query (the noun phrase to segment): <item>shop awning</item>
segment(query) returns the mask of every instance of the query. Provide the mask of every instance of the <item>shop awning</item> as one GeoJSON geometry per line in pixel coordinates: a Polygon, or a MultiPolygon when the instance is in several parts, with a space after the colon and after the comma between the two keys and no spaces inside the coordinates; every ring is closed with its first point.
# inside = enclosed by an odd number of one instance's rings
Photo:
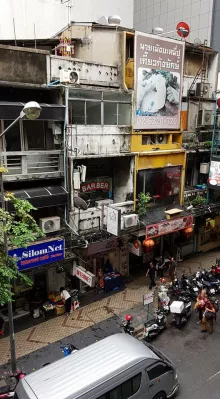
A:
{"type": "MultiPolygon", "coordinates": [[[[40,105],[42,109],[41,113],[38,119],[39,120],[44,120],[49,121],[47,120],[58,121],[64,121],[65,117],[65,105],[49,104],[42,103],[40,105]]],[[[25,104],[26,103],[16,102],[0,102],[0,120],[15,120],[19,115],[23,108],[25,104]]]]}
{"type": "MultiPolygon", "coordinates": [[[[27,200],[34,206],[37,208],[41,208],[59,205],[65,205],[67,202],[68,198],[68,194],[66,190],[61,186],[49,186],[49,187],[27,188],[19,190],[16,190],[12,191],[12,192],[16,198],[27,200]]],[[[12,210],[12,206],[9,201],[8,203],[9,207],[9,210],[12,210]]]]}

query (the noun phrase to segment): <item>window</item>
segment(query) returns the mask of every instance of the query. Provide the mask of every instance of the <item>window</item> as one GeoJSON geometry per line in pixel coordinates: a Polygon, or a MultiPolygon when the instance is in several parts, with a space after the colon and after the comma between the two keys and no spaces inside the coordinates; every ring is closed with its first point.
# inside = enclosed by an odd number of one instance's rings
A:
{"type": "Polygon", "coordinates": [[[138,392],[139,389],[141,384],[141,373],[138,374],[132,378],[126,381],[112,390],[106,393],[97,399],[125,399],[132,398],[133,395],[138,392]]]}
{"type": "Polygon", "coordinates": [[[149,192],[151,196],[152,200],[155,204],[168,205],[179,202],[180,189],[181,175],[181,167],[166,167],[168,168],[163,168],[144,170],[138,172],[137,179],[137,195],[142,192],[146,193],[149,192]]]}
{"type": "Polygon", "coordinates": [[[106,103],[108,102],[104,103],[104,125],[117,125],[117,103],[106,103]]]}
{"type": "MultiPolygon", "coordinates": [[[[13,126],[12,126],[4,136],[5,142],[6,151],[21,151],[21,147],[20,128],[20,123],[17,123],[13,126]]],[[[13,122],[10,120],[5,120],[4,123],[4,129],[5,129],[13,122]]]]}
{"type": "Polygon", "coordinates": [[[69,111],[69,124],[88,125],[106,125],[131,126],[131,95],[121,93],[115,91],[103,92],[84,90],[70,90],[69,111]]]}
{"type": "Polygon", "coordinates": [[[154,366],[150,369],[147,370],[147,373],[150,380],[154,380],[155,379],[172,370],[171,366],[168,365],[164,363],[161,363],[154,366]]]}
{"type": "Polygon", "coordinates": [[[82,101],[75,100],[70,102],[69,111],[69,119],[71,124],[84,125],[85,125],[85,103],[86,102],[82,101]]]}
{"type": "Polygon", "coordinates": [[[52,131],[52,130],[51,126],[50,128],[47,121],[35,120],[25,120],[21,123],[23,124],[23,129],[24,137],[26,144],[26,146],[25,146],[27,150],[53,150],[54,148],[54,139],[52,131]]]}
{"type": "Polygon", "coordinates": [[[89,125],[101,125],[101,102],[88,102],[90,101],[86,102],[86,124],[89,125]]]}

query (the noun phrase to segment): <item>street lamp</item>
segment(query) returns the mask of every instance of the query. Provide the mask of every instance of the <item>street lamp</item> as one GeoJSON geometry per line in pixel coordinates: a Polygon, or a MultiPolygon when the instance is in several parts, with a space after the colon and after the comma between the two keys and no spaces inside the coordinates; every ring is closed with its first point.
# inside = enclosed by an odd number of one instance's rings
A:
{"type": "MultiPolygon", "coordinates": [[[[21,119],[25,117],[30,120],[35,120],[40,116],[41,110],[41,106],[36,102],[32,101],[25,104],[23,109],[18,117],[0,134],[0,138],[13,126],[21,119]]],[[[8,302],[8,307],[9,331],[10,335],[10,345],[11,359],[12,371],[16,371],[16,362],[15,339],[14,332],[13,313],[12,302],[8,302]]],[[[0,172],[0,179],[1,199],[2,209],[6,211],[6,205],[4,197],[3,174],[4,173],[0,172]]],[[[4,224],[4,250],[7,255],[8,253],[8,245],[7,234],[5,230],[5,221],[4,224]]],[[[0,166],[3,166],[2,157],[0,154],[0,166]]]]}
{"type": "Polygon", "coordinates": [[[25,117],[30,120],[34,120],[38,118],[40,115],[42,109],[38,103],[34,101],[31,101],[25,104],[23,109],[20,113],[20,114],[4,131],[0,134],[0,138],[13,126],[21,119],[22,119],[25,117]]]}

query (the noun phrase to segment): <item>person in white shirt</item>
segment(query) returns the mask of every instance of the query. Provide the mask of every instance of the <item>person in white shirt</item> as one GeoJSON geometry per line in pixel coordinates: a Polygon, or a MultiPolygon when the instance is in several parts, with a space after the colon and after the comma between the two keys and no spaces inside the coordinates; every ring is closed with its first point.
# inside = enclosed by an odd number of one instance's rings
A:
{"type": "Polygon", "coordinates": [[[65,314],[69,315],[71,310],[71,297],[69,293],[64,287],[60,287],[61,300],[62,299],[64,301],[65,305],[65,314]]]}

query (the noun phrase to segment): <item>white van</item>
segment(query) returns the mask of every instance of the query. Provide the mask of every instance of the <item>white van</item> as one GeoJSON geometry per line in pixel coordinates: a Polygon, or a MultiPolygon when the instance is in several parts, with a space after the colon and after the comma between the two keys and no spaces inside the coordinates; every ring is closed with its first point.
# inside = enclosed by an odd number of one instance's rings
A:
{"type": "Polygon", "coordinates": [[[127,334],[116,334],[102,340],[76,352],[74,354],[64,358],[28,375],[20,381],[16,389],[15,399],[126,399],[130,398],[135,399],[164,399],[171,398],[178,391],[179,384],[175,368],[172,364],[164,355],[148,344],[146,345],[127,334]]]}

